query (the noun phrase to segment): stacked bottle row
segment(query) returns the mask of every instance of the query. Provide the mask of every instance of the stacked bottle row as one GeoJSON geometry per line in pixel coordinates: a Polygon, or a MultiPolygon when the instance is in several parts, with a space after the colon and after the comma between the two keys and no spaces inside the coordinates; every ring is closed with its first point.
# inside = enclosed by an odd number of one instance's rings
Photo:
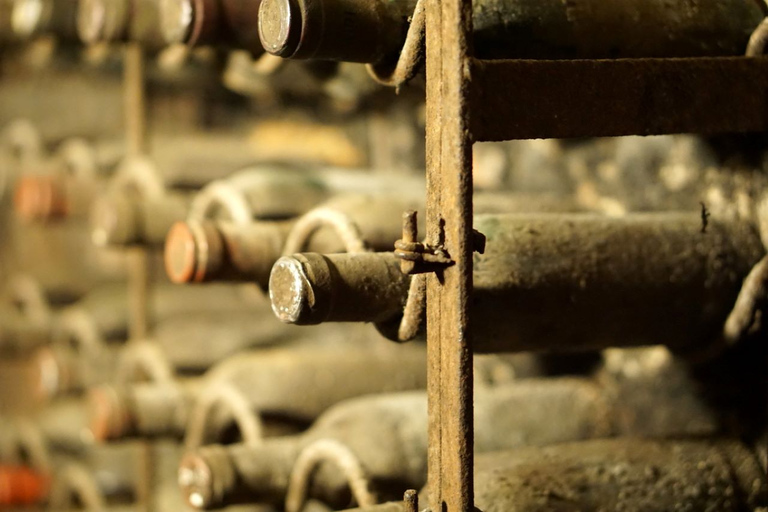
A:
{"type": "MultiPolygon", "coordinates": [[[[153,58],[151,93],[196,97],[179,111],[206,110],[198,127],[149,133],[151,151],[137,154],[122,134],[47,139],[29,125],[12,125],[0,135],[0,262],[7,276],[0,302],[0,443],[0,504],[28,509],[326,511],[414,511],[429,500],[428,437],[426,273],[452,262],[450,253],[423,242],[426,189],[419,140],[424,122],[420,98],[401,97],[400,107],[346,63],[365,63],[380,82],[398,63],[402,48],[422,34],[423,6],[420,2],[350,2],[346,0],[0,0],[0,44],[16,59],[30,39],[51,34],[68,51],[82,51],[108,74],[114,55],[102,43],[129,43],[153,58]],[[255,124],[237,124],[250,109],[268,113],[255,124]],[[231,91],[224,93],[209,85],[221,79],[231,91]]],[[[711,139],[677,136],[641,139],[518,142],[476,146],[471,331],[474,352],[475,504],[484,512],[526,510],[760,510],[768,505],[764,323],[766,254],[764,141],[758,137],[711,139]]],[[[595,59],[742,55],[766,11],[752,0],[601,3],[517,0],[498,3],[473,1],[473,53],[480,59],[595,59]]],[[[149,127],[163,126],[162,115],[148,108],[149,127]]]]}
{"type": "MultiPolygon", "coordinates": [[[[27,381],[36,401],[52,403],[29,418],[5,422],[2,461],[16,490],[5,498],[8,502],[45,501],[55,509],[75,500],[87,507],[129,506],[145,492],[135,472],[147,456],[135,441],[148,442],[157,474],[151,492],[155,505],[212,508],[255,505],[290,510],[340,510],[356,504],[370,510],[400,510],[399,500],[408,488],[428,493],[426,361],[421,277],[404,274],[394,248],[404,234],[402,211],[421,210],[424,184],[418,177],[393,181],[362,170],[253,165],[223,178],[177,189],[164,183],[162,193],[120,189],[134,180],[163,182],[150,161],[119,165],[117,157],[96,174],[61,173],[54,165],[13,178],[14,211],[25,229],[55,230],[65,225],[99,249],[144,247],[163,259],[169,283],[155,283],[150,299],[151,339],[126,343],[129,315],[125,268],[92,284],[45,286],[28,277],[9,282],[1,339],[4,352],[28,363],[27,381]],[[44,200],[56,197],[75,203],[53,215],[29,214],[44,200]]],[[[638,500],[651,510],[667,510],[671,503],[727,510],[757,506],[765,501],[764,469],[757,458],[761,425],[750,413],[761,403],[759,394],[735,406],[732,402],[762,374],[753,344],[742,340],[734,347],[722,331],[749,275],[765,255],[758,231],[747,221],[711,213],[704,224],[700,211],[626,214],[612,219],[581,205],[580,211],[556,213],[549,198],[480,191],[475,198],[475,226],[485,245],[475,259],[474,334],[476,352],[508,355],[476,355],[475,448],[478,455],[476,503],[488,510],[546,509],[559,498],[587,510],[638,500]],[[569,474],[553,482],[537,475],[569,474]]],[[[406,231],[418,225],[418,216],[405,214],[406,231]]]]}
{"type": "MultiPolygon", "coordinates": [[[[256,55],[267,53],[287,58],[379,63],[396,60],[404,43],[417,1],[391,3],[375,1],[362,6],[345,0],[326,0],[315,5],[295,0],[229,0],[218,2],[199,0],[171,0],[160,2],[141,0],[76,0],[61,2],[50,0],[10,0],[3,3],[1,31],[7,40],[24,40],[41,33],[52,33],[63,39],[79,38],[85,42],[134,40],[154,49],[176,43],[245,49],[256,55]]],[[[650,0],[633,0],[631,4],[615,7],[589,4],[572,6],[553,1],[543,4],[529,0],[514,0],[499,4],[475,3],[473,12],[475,54],[482,58],[516,58],[539,59],[566,58],[623,58],[743,55],[749,36],[766,15],[760,6],[747,0],[710,1],[699,4],[694,8],[684,2],[660,3],[650,0]]]]}

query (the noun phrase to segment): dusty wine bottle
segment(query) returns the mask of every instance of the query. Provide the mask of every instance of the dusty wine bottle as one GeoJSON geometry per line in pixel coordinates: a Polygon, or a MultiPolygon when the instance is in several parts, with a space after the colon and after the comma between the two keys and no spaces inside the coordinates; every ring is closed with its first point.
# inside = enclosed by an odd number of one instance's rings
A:
{"type": "Polygon", "coordinates": [[[259,0],[160,0],[159,5],[164,39],[169,44],[183,43],[192,46],[214,45],[247,50],[256,57],[265,53],[258,37],[258,14],[259,0]]]}
{"type": "Polygon", "coordinates": [[[103,42],[117,42],[131,40],[141,43],[144,47],[155,50],[164,47],[165,43],[161,35],[161,28],[159,18],[159,9],[155,0],[82,0],[78,3],[77,22],[77,32],[81,40],[88,44],[103,42]]]}
{"type": "Polygon", "coordinates": [[[179,283],[218,280],[256,282],[266,290],[272,266],[286,250],[292,252],[306,248],[314,251],[332,253],[388,249],[400,236],[399,213],[420,202],[391,195],[363,195],[351,194],[336,197],[311,210],[299,219],[284,221],[264,221],[241,225],[226,221],[208,222],[188,221],[174,225],[166,240],[165,253],[166,270],[171,281],[179,283]]]}
{"type": "MultiPolygon", "coordinates": [[[[665,512],[671,510],[715,510],[725,512],[760,509],[768,503],[768,486],[753,453],[739,442],[728,440],[685,440],[669,441],[629,439],[587,441],[543,447],[528,447],[509,451],[479,455],[476,459],[474,496],[477,509],[489,512],[542,512],[554,510],[569,512],[592,510],[642,510],[648,512],[665,512]]],[[[349,509],[348,512],[406,512],[403,502],[392,502],[379,505],[349,509]]],[[[429,492],[426,488],[421,494],[420,502],[426,504],[429,492]]]]}
{"type": "MultiPolygon", "coordinates": [[[[474,256],[474,287],[471,301],[475,352],[546,351],[575,351],[610,347],[664,344],[679,350],[704,349],[716,339],[736,300],[744,278],[765,253],[755,230],[747,223],[723,223],[714,218],[704,230],[698,213],[666,213],[662,214],[633,214],[619,219],[593,215],[475,215],[475,227],[487,237],[485,252],[474,256]]],[[[281,258],[272,269],[269,288],[274,313],[284,322],[308,325],[331,321],[387,323],[402,313],[411,279],[401,273],[395,254],[327,255],[307,253],[281,258]]]]}
{"type": "MultiPolygon", "coordinates": [[[[686,1],[639,0],[617,3],[583,0],[564,2],[557,0],[506,0],[502,2],[480,0],[473,3],[473,44],[475,57],[487,59],[583,59],[744,55],[750,35],[766,16],[765,7],[748,0],[714,0],[700,1],[693,5],[686,1]]],[[[372,63],[396,60],[406,38],[410,18],[413,14],[416,2],[412,0],[388,2],[384,1],[322,0],[318,2],[303,0],[262,0],[259,7],[258,21],[260,41],[267,52],[286,58],[332,60],[372,63]]]]}
{"type": "MultiPolygon", "coordinates": [[[[224,382],[231,384],[245,396],[252,409],[266,417],[271,416],[306,424],[333,405],[345,399],[366,394],[399,390],[423,389],[426,384],[426,354],[423,346],[382,348],[370,335],[358,336],[349,332],[335,332],[337,336],[351,339],[337,341],[325,339],[322,343],[296,340],[285,346],[257,350],[237,355],[211,369],[203,378],[176,384],[137,384],[125,390],[107,386],[93,393],[93,418],[92,429],[98,437],[115,438],[146,435],[182,437],[191,410],[205,384],[224,382]],[[363,345],[354,348],[355,338],[363,345]],[[329,378],[329,368],[333,368],[333,378],[329,378]]],[[[330,331],[324,331],[323,339],[334,336],[330,331]]]]}
{"type": "Polygon", "coordinates": [[[144,197],[112,194],[104,195],[94,201],[91,207],[90,216],[91,239],[96,246],[133,246],[138,245],[150,247],[162,246],[166,236],[173,224],[183,220],[186,216],[190,200],[183,194],[169,192],[157,197],[144,197]]]}
{"type": "MultiPolygon", "coordinates": [[[[266,440],[261,446],[231,445],[226,447],[213,445],[199,449],[181,462],[180,483],[191,504],[201,508],[216,508],[234,503],[253,502],[282,503],[296,461],[303,450],[319,440],[333,439],[351,453],[369,479],[368,486],[382,499],[396,498],[409,488],[418,488],[426,482],[427,450],[427,396],[423,391],[360,398],[344,401],[329,410],[303,435],[266,440]]],[[[632,385],[618,385],[607,375],[598,382],[585,378],[530,379],[492,388],[479,388],[475,396],[475,450],[480,453],[527,445],[540,445],[617,435],[644,435],[650,433],[661,436],[710,435],[718,431],[719,426],[699,397],[693,382],[670,393],[649,385],[659,374],[654,370],[642,369],[632,385]],[[651,420],[633,415],[623,403],[635,393],[649,393],[657,399],[653,420],[674,413],[681,422],[661,422],[652,428],[647,425],[651,420]]],[[[348,482],[333,464],[321,464],[314,473],[311,495],[339,508],[349,501],[348,482]]]]}
{"type": "Polygon", "coordinates": [[[73,40],[77,38],[76,27],[77,2],[70,0],[66,1],[58,0],[11,0],[7,2],[13,6],[10,14],[12,31],[17,38],[25,40],[40,35],[52,35],[64,40],[73,40]]]}

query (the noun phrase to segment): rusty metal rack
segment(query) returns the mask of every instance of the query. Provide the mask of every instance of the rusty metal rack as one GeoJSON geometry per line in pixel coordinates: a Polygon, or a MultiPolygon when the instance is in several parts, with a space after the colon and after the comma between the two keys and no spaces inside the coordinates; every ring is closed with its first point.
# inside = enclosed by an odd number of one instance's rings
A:
{"type": "MultiPolygon", "coordinates": [[[[694,133],[705,134],[768,131],[768,58],[756,57],[540,61],[489,61],[473,58],[471,43],[472,15],[471,0],[427,0],[426,5],[427,147],[427,246],[438,248],[452,260],[431,274],[427,279],[430,509],[434,512],[468,512],[473,510],[473,401],[471,321],[468,302],[472,291],[472,255],[476,238],[472,229],[472,143],[518,139],[694,133]]],[[[760,27],[752,39],[759,40],[760,27]]]]}

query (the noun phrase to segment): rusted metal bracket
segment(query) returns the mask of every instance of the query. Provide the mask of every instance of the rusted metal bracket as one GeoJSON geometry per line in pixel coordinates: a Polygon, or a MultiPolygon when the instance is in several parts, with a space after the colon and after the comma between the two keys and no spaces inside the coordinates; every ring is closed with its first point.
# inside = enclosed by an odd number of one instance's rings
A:
{"type": "Polygon", "coordinates": [[[472,228],[472,148],[469,112],[470,107],[472,8],[472,0],[426,0],[426,102],[427,230],[426,245],[443,249],[454,263],[426,276],[427,287],[428,404],[429,420],[428,473],[431,511],[439,512],[471,512],[474,504],[473,473],[474,462],[473,383],[472,349],[470,336],[469,299],[472,288],[473,243],[472,228]]]}
{"type": "MultiPolygon", "coordinates": [[[[145,61],[143,51],[139,43],[131,42],[125,46],[124,79],[124,103],[128,153],[135,156],[147,153],[145,61]]],[[[150,291],[151,272],[148,254],[144,249],[138,248],[132,251],[130,261],[131,265],[129,282],[130,308],[129,338],[132,342],[147,337],[149,329],[148,310],[150,291]]],[[[152,495],[155,485],[155,453],[151,443],[144,442],[142,448],[138,470],[142,478],[137,493],[143,511],[154,512],[155,504],[152,495]]]]}
{"type": "MultiPolygon", "coordinates": [[[[472,291],[472,251],[484,241],[472,228],[472,142],[538,138],[667,134],[691,132],[708,134],[732,132],[768,131],[768,58],[752,57],[599,60],[499,61],[478,60],[471,57],[471,0],[426,0],[427,150],[427,239],[423,244],[416,241],[415,214],[405,213],[403,237],[396,245],[396,255],[401,259],[403,272],[411,274],[427,273],[427,308],[430,510],[437,512],[470,512],[473,508],[473,438],[471,345],[468,299],[472,291]]],[[[762,48],[762,32],[756,35],[753,46],[762,48]]]]}
{"type": "Polygon", "coordinates": [[[768,131],[768,97],[764,92],[768,86],[768,57],[719,57],[713,58],[582,60],[556,60],[544,61],[522,60],[472,60],[472,135],[475,141],[492,141],[537,138],[556,138],[691,133],[708,134],[768,131]]]}
{"type": "Polygon", "coordinates": [[[411,275],[434,272],[454,264],[454,262],[443,247],[417,242],[418,235],[417,224],[417,211],[408,211],[403,214],[403,238],[395,242],[395,254],[401,264],[401,271],[405,274],[411,275]]]}
{"type": "MultiPolygon", "coordinates": [[[[411,275],[421,274],[434,272],[454,264],[444,247],[432,245],[418,241],[417,216],[417,211],[406,211],[403,215],[403,238],[395,242],[395,255],[401,262],[401,270],[404,274],[411,275]]],[[[473,228],[472,233],[472,243],[473,251],[483,254],[485,250],[486,236],[473,228]]]]}

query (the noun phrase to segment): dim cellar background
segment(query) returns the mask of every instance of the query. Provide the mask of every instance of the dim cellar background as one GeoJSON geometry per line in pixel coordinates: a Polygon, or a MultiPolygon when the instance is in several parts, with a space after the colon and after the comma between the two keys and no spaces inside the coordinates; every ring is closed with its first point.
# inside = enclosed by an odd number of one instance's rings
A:
{"type": "Polygon", "coordinates": [[[768,257],[768,112],[767,5],[755,0],[630,0],[623,2],[538,0],[0,0],[0,510],[323,512],[444,512],[768,511],[768,257]]]}

